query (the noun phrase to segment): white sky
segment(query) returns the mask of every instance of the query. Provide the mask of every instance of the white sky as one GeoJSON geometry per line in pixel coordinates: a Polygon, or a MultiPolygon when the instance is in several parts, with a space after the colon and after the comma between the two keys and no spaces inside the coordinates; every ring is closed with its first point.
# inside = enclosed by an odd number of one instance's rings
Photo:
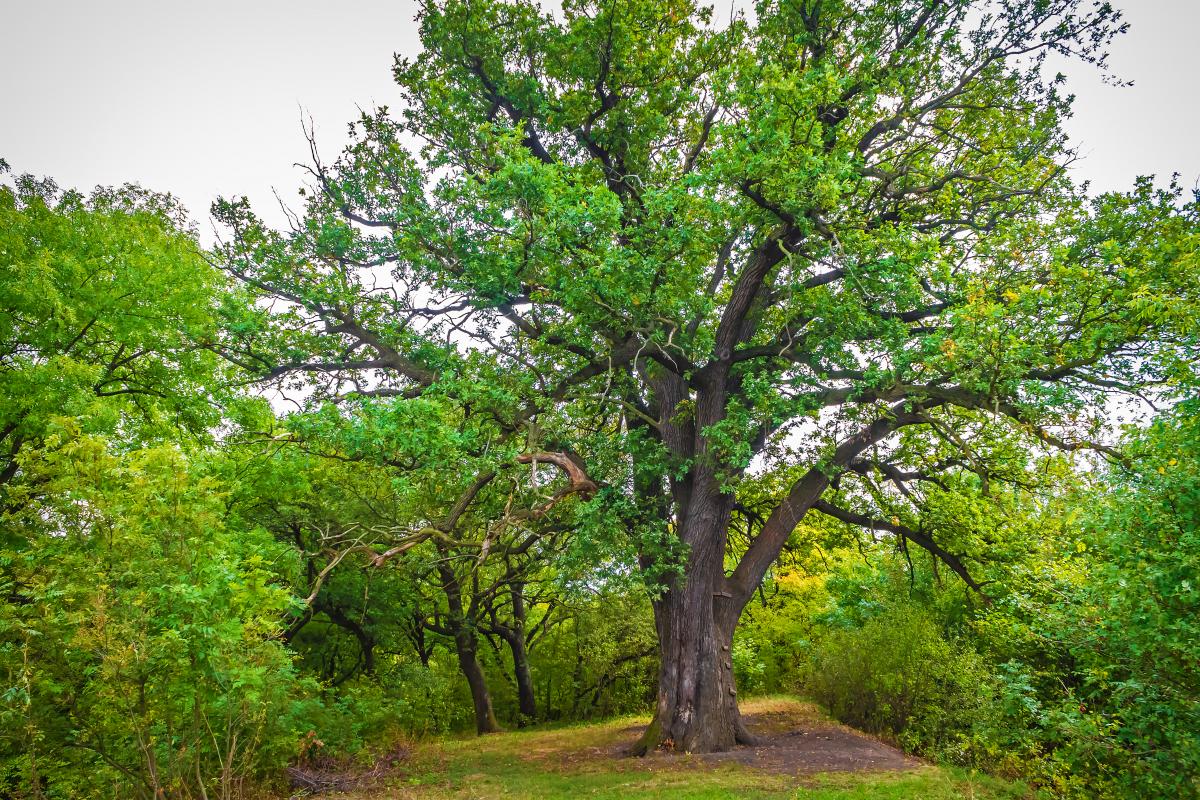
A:
{"type": "MultiPolygon", "coordinates": [[[[305,0],[0,0],[0,154],[17,171],[53,176],[61,185],[81,188],[132,181],[178,195],[207,232],[207,206],[219,195],[248,195],[262,213],[275,210],[272,186],[291,203],[302,178],[294,163],[306,160],[307,152],[300,126],[301,110],[313,117],[323,152],[331,156],[344,141],[345,126],[361,107],[399,102],[390,74],[393,53],[412,55],[418,50],[413,0],[325,2],[305,0]]],[[[1077,94],[1076,115],[1067,126],[1086,157],[1075,171],[1098,189],[1126,188],[1137,174],[1180,172],[1186,188],[1200,180],[1200,70],[1200,0],[1119,0],[1133,29],[1113,47],[1111,65],[1119,77],[1136,82],[1132,88],[1107,87],[1091,69],[1073,68],[1071,88],[1077,94]]]]}

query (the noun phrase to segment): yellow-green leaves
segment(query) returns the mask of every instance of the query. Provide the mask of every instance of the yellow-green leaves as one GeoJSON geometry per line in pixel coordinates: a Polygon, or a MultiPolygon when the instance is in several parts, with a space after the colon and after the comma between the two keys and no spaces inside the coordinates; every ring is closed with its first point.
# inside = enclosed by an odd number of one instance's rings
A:
{"type": "Polygon", "coordinates": [[[152,438],[177,436],[182,430],[201,435],[219,419],[213,398],[220,393],[220,361],[204,347],[216,339],[215,303],[221,284],[220,274],[205,261],[192,235],[181,227],[182,213],[171,199],[133,187],[99,191],[88,200],[73,192],[61,193],[22,176],[14,187],[0,186],[0,398],[0,485],[10,480],[16,454],[24,447],[36,447],[53,417],[74,417],[90,432],[108,432],[120,426],[152,438]]]}

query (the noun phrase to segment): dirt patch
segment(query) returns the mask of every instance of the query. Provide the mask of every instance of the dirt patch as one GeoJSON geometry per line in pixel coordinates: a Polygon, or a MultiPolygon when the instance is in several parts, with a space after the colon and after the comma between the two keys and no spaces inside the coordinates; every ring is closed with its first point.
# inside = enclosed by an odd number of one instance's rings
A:
{"type": "MultiPolygon", "coordinates": [[[[747,727],[759,740],[755,745],[738,746],[727,752],[707,754],[688,754],[658,751],[646,757],[649,762],[686,762],[716,765],[731,763],[776,773],[800,775],[828,772],[900,771],[922,767],[924,762],[876,739],[838,724],[814,719],[812,715],[781,711],[744,714],[747,727]]],[[[634,738],[645,730],[645,725],[627,729],[634,738]]]]}
{"type": "Polygon", "coordinates": [[[299,762],[288,767],[287,772],[291,788],[303,793],[345,792],[377,788],[403,772],[412,754],[410,749],[405,743],[398,743],[387,751],[380,753],[368,764],[361,764],[346,758],[333,758],[315,753],[307,753],[299,762]]]}

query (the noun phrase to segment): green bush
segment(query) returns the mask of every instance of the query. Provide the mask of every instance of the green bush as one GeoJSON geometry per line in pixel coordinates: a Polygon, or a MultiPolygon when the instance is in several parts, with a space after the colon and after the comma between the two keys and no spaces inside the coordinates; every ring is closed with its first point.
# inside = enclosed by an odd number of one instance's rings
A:
{"type": "Polygon", "coordinates": [[[1200,798],[1200,516],[1200,416],[1193,400],[1126,443],[1132,466],[1080,486],[1029,517],[1036,539],[1004,585],[996,585],[994,605],[971,604],[959,586],[938,586],[922,568],[900,581],[895,558],[877,550],[873,564],[838,564],[825,580],[831,606],[819,616],[812,658],[803,672],[803,688],[841,720],[870,731],[891,736],[907,749],[1012,776],[1022,775],[1059,798],[1200,798]]]}
{"type": "Polygon", "coordinates": [[[290,655],[274,635],[290,598],[272,583],[262,555],[271,544],[252,531],[234,532],[222,527],[219,488],[191,473],[184,457],[169,446],[115,453],[103,440],[82,435],[65,419],[42,451],[24,454],[23,469],[45,492],[4,518],[7,540],[0,549],[0,589],[16,601],[0,604],[0,760],[11,781],[43,796],[233,797],[246,782],[271,774],[293,753],[295,740],[289,721],[298,686],[290,655]]]}
{"type": "Polygon", "coordinates": [[[370,759],[375,753],[399,740],[415,736],[435,735],[466,727],[470,721],[470,709],[456,696],[454,676],[418,664],[406,663],[385,670],[374,679],[365,678],[322,691],[314,685],[305,697],[294,704],[288,725],[296,733],[305,757],[328,755],[336,757],[370,759]]]}
{"type": "Polygon", "coordinates": [[[827,708],[835,718],[866,731],[895,738],[906,749],[960,761],[967,757],[972,728],[980,717],[990,713],[991,684],[984,661],[969,647],[947,639],[920,605],[893,606],[866,621],[861,627],[830,631],[817,644],[802,682],[807,693],[827,708]]]}
{"type": "Polygon", "coordinates": [[[1004,708],[1005,725],[979,732],[982,743],[993,751],[1022,745],[1032,751],[1028,766],[1057,796],[1087,798],[1200,798],[1200,419],[1192,401],[1131,442],[1134,469],[1113,474],[1105,497],[1080,497],[1060,550],[1048,567],[979,622],[980,641],[1008,666],[1008,687],[1025,698],[1004,708]]]}

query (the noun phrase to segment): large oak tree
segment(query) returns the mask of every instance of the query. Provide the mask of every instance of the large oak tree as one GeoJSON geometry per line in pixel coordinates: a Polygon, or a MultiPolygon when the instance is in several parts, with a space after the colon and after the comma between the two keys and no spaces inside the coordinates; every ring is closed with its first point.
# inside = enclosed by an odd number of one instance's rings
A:
{"type": "Polygon", "coordinates": [[[580,519],[633,532],[651,586],[662,659],[656,716],[640,746],[707,751],[750,739],[738,716],[729,648],[738,616],[810,510],[926,549],[976,589],[987,548],[967,550],[923,521],[923,490],[952,474],[972,476],[982,494],[1016,468],[995,441],[1113,454],[1096,429],[1108,394],[1161,388],[1195,354],[1191,312],[1197,298],[1196,207],[1145,180],[1128,194],[1090,198],[1070,180],[1073,152],[1061,128],[1071,100],[1046,64],[1069,60],[1097,65],[1121,23],[1109,4],[1062,0],[796,0],[763,3],[726,21],[684,0],[568,2],[551,13],[528,1],[452,0],[427,4],[419,17],[424,52],[395,64],[404,102],[396,116],[381,108],[356,122],[352,144],[331,164],[313,153],[310,201],[289,232],[270,232],[241,201],[216,209],[233,232],[223,257],[252,293],[277,304],[231,330],[224,352],[267,378],[309,377],[310,398],[368,412],[435,400],[491,422],[445,479],[468,504],[479,475],[539,450],[578,460],[601,486],[580,519]],[[728,530],[748,475],[774,477],[751,540],[731,549],[728,530]]]}

